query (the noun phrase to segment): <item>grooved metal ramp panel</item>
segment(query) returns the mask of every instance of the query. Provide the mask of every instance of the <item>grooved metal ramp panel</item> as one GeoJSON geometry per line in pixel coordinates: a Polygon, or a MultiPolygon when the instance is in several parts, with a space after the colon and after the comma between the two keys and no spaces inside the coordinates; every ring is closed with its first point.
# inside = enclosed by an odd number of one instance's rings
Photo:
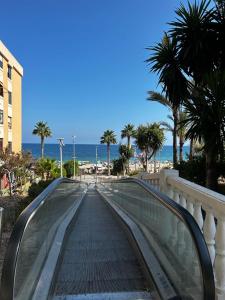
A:
{"type": "Polygon", "coordinates": [[[154,300],[148,292],[117,292],[115,293],[111,293],[93,294],[77,295],[57,296],[54,297],[54,300],[154,300]]]}
{"type": "MultiPolygon", "coordinates": [[[[114,215],[106,204],[94,189],[90,189],[84,199],[80,210],[72,227],[65,243],[60,265],[59,265],[57,274],[55,275],[54,292],[54,296],[78,295],[96,293],[111,293],[120,292],[147,291],[149,287],[135,253],[131,246],[123,229],[116,219],[114,215]]],[[[61,298],[56,297],[56,299],[65,299],[61,298]]]]}

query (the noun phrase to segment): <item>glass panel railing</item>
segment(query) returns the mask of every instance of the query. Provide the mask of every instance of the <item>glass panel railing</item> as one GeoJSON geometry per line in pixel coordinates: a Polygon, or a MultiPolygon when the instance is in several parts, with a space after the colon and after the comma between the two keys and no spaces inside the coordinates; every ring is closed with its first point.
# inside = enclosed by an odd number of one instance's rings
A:
{"type": "Polygon", "coordinates": [[[208,251],[202,234],[197,224],[192,216],[187,211],[170,199],[148,186],[144,183],[137,180],[128,179],[107,183],[106,181],[100,189],[110,201],[112,201],[125,211],[137,224],[144,234],[151,250],[155,255],[180,299],[188,299],[197,300],[214,299],[214,283],[212,267],[208,251]]]}
{"type": "Polygon", "coordinates": [[[81,198],[83,193],[86,189],[86,185],[79,182],[71,181],[65,179],[61,179],[56,183],[52,183],[42,194],[38,196],[22,214],[19,218],[15,226],[11,237],[6,260],[4,267],[2,284],[2,293],[3,299],[16,299],[21,300],[32,299],[32,294],[37,284],[39,276],[52,245],[56,233],[60,225],[63,220],[75,205],[77,200],[81,198]]]}

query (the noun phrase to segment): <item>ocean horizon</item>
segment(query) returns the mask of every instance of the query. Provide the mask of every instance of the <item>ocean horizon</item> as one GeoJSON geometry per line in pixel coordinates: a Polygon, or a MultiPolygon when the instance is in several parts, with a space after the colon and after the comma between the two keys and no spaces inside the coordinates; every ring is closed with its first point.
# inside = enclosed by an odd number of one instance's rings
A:
{"type": "MultiPolygon", "coordinates": [[[[96,162],[96,147],[97,145],[98,161],[107,161],[107,146],[103,144],[75,144],[75,156],[78,161],[88,161],[92,163],[96,162]]],[[[166,145],[156,154],[156,159],[160,161],[172,161],[173,157],[173,147],[170,145],[166,145]]],[[[48,157],[52,159],[58,160],[60,159],[59,152],[59,144],[45,144],[44,153],[45,157],[48,157]]],[[[22,147],[23,151],[31,152],[33,157],[37,159],[41,157],[41,149],[40,144],[36,143],[22,143],[22,147]]],[[[73,144],[66,144],[63,148],[63,161],[65,161],[73,159],[73,144]]],[[[119,154],[118,150],[119,146],[118,144],[110,146],[110,156],[111,160],[119,158],[119,154]]],[[[189,146],[183,146],[184,159],[189,152],[189,146]]],[[[141,153],[137,148],[137,154],[141,153]]],[[[178,149],[179,152],[179,146],[178,149]]]]}

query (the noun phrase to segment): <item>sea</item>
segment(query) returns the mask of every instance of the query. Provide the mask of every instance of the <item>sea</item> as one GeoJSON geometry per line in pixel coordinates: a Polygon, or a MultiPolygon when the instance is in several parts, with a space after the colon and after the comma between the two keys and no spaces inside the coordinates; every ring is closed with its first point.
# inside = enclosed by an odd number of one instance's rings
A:
{"type": "MultiPolygon", "coordinates": [[[[102,144],[75,144],[75,156],[78,161],[94,163],[96,162],[96,147],[97,149],[97,160],[102,162],[107,160],[107,146],[102,144]]],[[[60,160],[59,144],[45,144],[44,151],[45,156],[56,160],[60,160]]],[[[161,161],[172,161],[173,147],[169,145],[165,145],[156,155],[156,160],[161,161]]],[[[32,143],[23,143],[22,148],[24,151],[31,152],[34,158],[40,158],[41,152],[40,144],[32,143]]],[[[73,159],[73,144],[66,144],[63,148],[63,161],[65,161],[73,159]]],[[[120,156],[118,150],[120,145],[110,145],[110,156],[111,160],[116,159],[120,156]]],[[[189,152],[189,146],[184,146],[183,150],[184,154],[184,159],[189,152]]],[[[136,151],[137,155],[141,152],[137,149],[136,151]]]]}

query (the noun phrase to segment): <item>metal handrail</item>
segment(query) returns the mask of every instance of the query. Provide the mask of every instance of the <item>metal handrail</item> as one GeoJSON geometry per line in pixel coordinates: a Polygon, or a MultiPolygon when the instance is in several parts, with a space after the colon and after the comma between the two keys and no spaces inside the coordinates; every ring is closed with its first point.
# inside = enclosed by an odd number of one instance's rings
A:
{"type": "MultiPolygon", "coordinates": [[[[215,285],[214,278],[213,269],[210,256],[208,250],[204,237],[197,223],[192,215],[188,211],[164,194],[156,190],[142,180],[134,178],[127,178],[123,179],[110,181],[113,183],[129,182],[138,184],[141,186],[163,205],[168,208],[171,212],[180,218],[185,224],[189,230],[195,244],[197,250],[199,261],[201,266],[203,282],[204,294],[204,300],[211,300],[215,299],[215,285]]],[[[108,180],[106,183],[110,183],[108,180]]]]}
{"type": "Polygon", "coordinates": [[[26,208],[21,214],[18,219],[14,227],[11,235],[9,241],[4,261],[2,273],[0,293],[0,300],[13,300],[13,295],[15,279],[15,273],[18,255],[19,254],[20,244],[26,228],[27,224],[42,204],[47,200],[49,196],[61,183],[71,182],[78,183],[82,183],[77,180],[73,180],[66,178],[57,178],[35,198],[26,208]]]}

